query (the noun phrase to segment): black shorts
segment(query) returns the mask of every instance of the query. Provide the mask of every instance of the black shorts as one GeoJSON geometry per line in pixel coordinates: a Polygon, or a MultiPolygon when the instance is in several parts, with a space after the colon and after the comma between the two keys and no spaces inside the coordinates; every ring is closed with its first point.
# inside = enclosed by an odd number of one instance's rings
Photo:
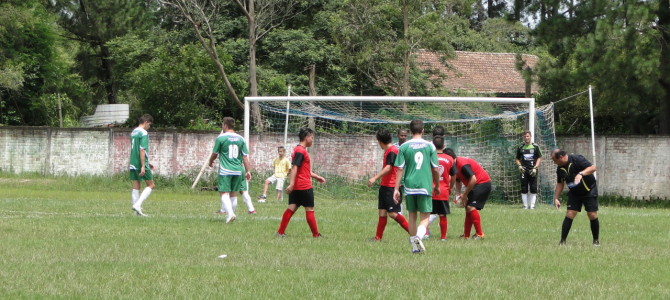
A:
{"type": "Polygon", "coordinates": [[[394,188],[390,187],[380,186],[379,190],[378,199],[378,209],[383,209],[389,212],[401,212],[402,193],[399,203],[396,205],[393,199],[394,188]]]}
{"type": "Polygon", "coordinates": [[[432,200],[433,210],[432,209],[432,214],[445,215],[450,214],[450,205],[448,200],[432,200]]]}
{"type": "Polygon", "coordinates": [[[479,184],[478,184],[469,192],[468,197],[468,201],[467,205],[474,207],[478,210],[482,210],[483,209],[488,198],[491,192],[492,188],[491,181],[479,184]]]}
{"type": "Polygon", "coordinates": [[[598,195],[597,191],[597,187],[594,187],[590,192],[584,195],[574,195],[570,192],[568,192],[568,203],[567,210],[571,210],[581,212],[582,204],[587,212],[598,212],[598,203],[597,199],[598,195]]]}
{"type": "Polygon", "coordinates": [[[533,194],[537,193],[537,176],[533,177],[534,176],[530,176],[530,171],[528,171],[523,174],[520,174],[521,188],[521,194],[525,194],[529,192],[529,186],[530,188],[530,193],[534,193],[533,194]]]}
{"type": "Polygon", "coordinates": [[[306,207],[314,207],[314,198],[313,189],[310,189],[306,190],[293,190],[289,195],[289,205],[292,204],[296,204],[298,208],[299,207],[301,206],[306,207]]]}

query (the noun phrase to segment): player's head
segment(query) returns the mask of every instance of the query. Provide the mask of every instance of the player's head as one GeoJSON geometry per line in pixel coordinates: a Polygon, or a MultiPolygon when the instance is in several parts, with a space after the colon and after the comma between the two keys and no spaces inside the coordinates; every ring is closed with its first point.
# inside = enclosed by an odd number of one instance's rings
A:
{"type": "Polygon", "coordinates": [[[432,132],[433,136],[443,136],[445,135],[445,131],[443,126],[439,125],[438,125],[434,127],[432,132]]]}
{"type": "Polygon", "coordinates": [[[377,141],[381,144],[379,145],[387,145],[391,143],[392,141],[392,136],[390,132],[388,130],[384,129],[381,129],[377,131],[376,136],[377,141]]]}
{"type": "Polygon", "coordinates": [[[139,125],[144,127],[144,129],[149,129],[149,128],[153,122],[153,117],[149,114],[143,114],[142,116],[138,118],[138,123],[139,125]]]}
{"type": "Polygon", "coordinates": [[[421,134],[423,133],[424,128],[424,124],[422,120],[417,119],[410,121],[410,131],[412,135],[421,134]]]}
{"type": "Polygon", "coordinates": [[[446,148],[444,151],[444,153],[452,157],[452,159],[456,159],[457,157],[453,149],[449,148],[446,148]]]}
{"type": "Polygon", "coordinates": [[[436,149],[441,150],[444,148],[444,140],[443,136],[439,135],[433,137],[433,144],[435,145],[436,149]]]}
{"type": "Polygon", "coordinates": [[[311,146],[313,142],[314,134],[314,130],[311,130],[313,129],[306,127],[302,127],[304,128],[301,128],[298,135],[301,143],[305,142],[307,147],[311,146]]]}
{"type": "Polygon", "coordinates": [[[280,156],[284,156],[285,154],[285,150],[284,146],[279,146],[277,149],[279,157],[280,156]]]}
{"type": "Polygon", "coordinates": [[[224,131],[227,130],[233,130],[235,126],[235,120],[231,117],[224,117],[222,123],[222,128],[224,131]]]}
{"type": "Polygon", "coordinates": [[[524,143],[529,144],[531,143],[531,139],[532,135],[530,131],[526,130],[528,131],[524,131],[522,135],[523,137],[524,143]]]}
{"type": "Polygon", "coordinates": [[[558,148],[552,151],[551,156],[554,163],[559,166],[563,166],[567,164],[568,162],[568,158],[567,153],[563,150],[562,150],[558,148]]]}
{"type": "Polygon", "coordinates": [[[399,129],[397,133],[398,140],[398,144],[401,145],[407,140],[407,130],[405,129],[399,129]]]}

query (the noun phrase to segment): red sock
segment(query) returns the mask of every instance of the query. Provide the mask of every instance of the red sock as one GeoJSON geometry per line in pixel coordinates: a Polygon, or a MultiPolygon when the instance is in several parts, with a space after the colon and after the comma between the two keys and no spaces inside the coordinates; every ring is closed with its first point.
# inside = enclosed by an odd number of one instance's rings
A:
{"type": "Polygon", "coordinates": [[[470,213],[472,220],[472,222],[475,228],[476,232],[478,236],[482,236],[484,235],[482,229],[481,222],[481,218],[479,213],[476,209],[470,212],[470,213]]]}
{"type": "Polygon", "coordinates": [[[471,228],[473,223],[472,222],[472,218],[470,213],[466,211],[465,219],[464,224],[464,236],[465,238],[469,238],[470,236],[471,228]]]}
{"type": "Polygon", "coordinates": [[[409,225],[407,221],[404,217],[403,215],[399,214],[398,213],[394,219],[405,231],[409,233],[409,225]]]}
{"type": "Polygon", "coordinates": [[[382,239],[385,228],[387,224],[387,217],[379,217],[377,227],[375,238],[375,239],[380,240],[382,239]]]}
{"type": "Polygon", "coordinates": [[[280,234],[284,234],[290,220],[295,211],[293,211],[287,208],[285,212],[283,213],[282,220],[281,220],[279,228],[277,232],[280,234]]]}
{"type": "Polygon", "coordinates": [[[306,211],[306,219],[309,226],[313,235],[313,237],[318,237],[319,235],[316,218],[315,219],[314,211],[306,211]]]}
{"type": "Polygon", "coordinates": [[[447,217],[445,216],[440,216],[439,218],[439,222],[441,233],[441,239],[446,239],[448,226],[447,219],[447,217]]]}

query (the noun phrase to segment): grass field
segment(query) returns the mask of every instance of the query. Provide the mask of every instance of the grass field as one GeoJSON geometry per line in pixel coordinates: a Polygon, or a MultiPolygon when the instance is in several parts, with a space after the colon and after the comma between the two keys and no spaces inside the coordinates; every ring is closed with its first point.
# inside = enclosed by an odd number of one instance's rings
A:
{"type": "Polygon", "coordinates": [[[533,211],[524,211],[513,205],[490,204],[482,212],[485,240],[460,240],[456,237],[462,233],[463,211],[457,208],[449,217],[449,238],[445,243],[436,239],[426,240],[427,254],[411,255],[406,233],[391,220],[382,243],[365,242],[374,235],[377,218],[374,191],[355,199],[338,197],[337,193],[321,189],[316,192],[316,216],[325,239],[312,239],[301,208],[294,216],[283,239],[274,236],[286,204],[272,201],[256,205],[259,214],[247,215],[241,200],[238,209],[238,220],[226,225],[223,217],[214,215],[220,204],[216,192],[192,192],[183,186],[159,187],[144,204],[148,219],[131,215],[129,183],[119,178],[46,178],[2,175],[0,182],[0,299],[41,298],[80,299],[103,298],[139,299],[155,298],[284,299],[316,298],[321,299],[438,299],[460,298],[559,299],[670,299],[670,209],[600,207],[601,247],[593,247],[587,218],[583,212],[574,222],[567,247],[557,247],[564,212],[544,205],[533,211]]]}

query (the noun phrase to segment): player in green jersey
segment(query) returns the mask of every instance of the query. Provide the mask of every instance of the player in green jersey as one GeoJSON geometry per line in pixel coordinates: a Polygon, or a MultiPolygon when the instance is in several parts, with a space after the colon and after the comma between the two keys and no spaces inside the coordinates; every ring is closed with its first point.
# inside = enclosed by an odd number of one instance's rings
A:
{"type": "Polygon", "coordinates": [[[149,164],[149,158],[148,154],[149,148],[149,139],[147,130],[151,127],[153,120],[152,115],[145,114],[138,119],[139,126],[132,131],[130,142],[131,146],[130,153],[130,163],[129,168],[130,174],[130,178],[132,182],[132,190],[131,194],[132,200],[132,209],[140,216],[148,216],[142,210],[142,204],[149,196],[155,187],[152,174],[153,165],[149,164]],[[145,180],[146,187],[140,195],[141,180],[145,180]]]}
{"type": "Polygon", "coordinates": [[[245,139],[234,131],[235,120],[230,117],[224,117],[222,125],[223,132],[216,139],[212,154],[209,161],[209,166],[213,168],[213,163],[216,158],[219,157],[218,180],[218,189],[220,193],[222,206],[220,213],[227,213],[226,224],[234,221],[236,217],[235,213],[235,209],[237,205],[237,192],[242,192],[245,197],[245,203],[249,206],[250,213],[254,210],[248,193],[244,195],[248,188],[246,180],[251,180],[251,169],[248,157],[249,153],[245,139]],[[245,176],[242,176],[244,171],[245,176]]]}
{"type": "Polygon", "coordinates": [[[409,225],[410,241],[413,253],[423,253],[425,248],[421,240],[426,233],[432,208],[432,194],[440,194],[439,177],[439,165],[435,147],[431,142],[427,141],[422,138],[424,131],[423,121],[419,120],[414,120],[410,122],[410,131],[412,135],[412,139],[407,141],[401,145],[395,164],[398,168],[394,190],[394,201],[398,202],[401,194],[400,191],[401,181],[404,185],[404,191],[407,211],[409,211],[409,225]],[[417,216],[417,210],[420,214],[419,219],[419,225],[416,224],[417,216]]]}

